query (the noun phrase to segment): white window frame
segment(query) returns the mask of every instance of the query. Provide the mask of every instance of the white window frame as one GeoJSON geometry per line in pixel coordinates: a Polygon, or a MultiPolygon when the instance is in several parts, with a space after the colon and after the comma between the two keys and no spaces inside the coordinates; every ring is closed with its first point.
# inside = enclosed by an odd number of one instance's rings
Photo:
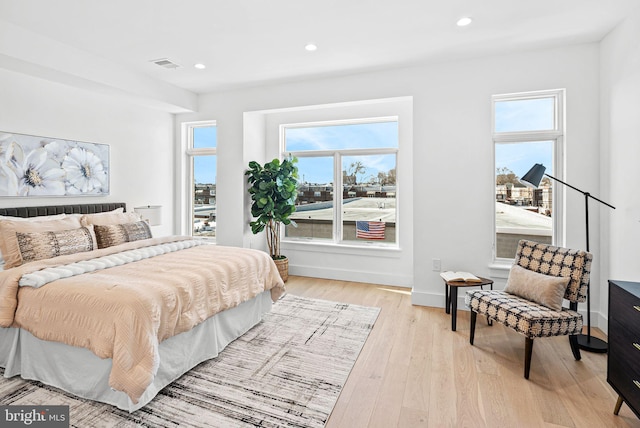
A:
{"type": "MultiPolygon", "coordinates": [[[[564,176],[564,170],[565,102],[565,89],[560,89],[548,90],[496,95],[492,96],[492,115],[493,161],[493,174],[492,199],[495,207],[495,173],[496,169],[495,156],[495,149],[497,144],[509,144],[542,141],[550,141],[554,144],[553,153],[553,166],[554,176],[560,179],[564,176]],[[497,102],[525,100],[537,99],[538,98],[555,98],[555,107],[554,128],[549,130],[533,131],[496,132],[495,128],[496,120],[495,114],[497,102]]],[[[564,186],[551,179],[553,187],[552,201],[553,207],[552,240],[553,245],[562,246],[564,242],[564,203],[564,186]]],[[[510,264],[514,258],[497,258],[497,233],[495,209],[493,207],[493,258],[495,264],[510,264]]]]}
{"type": "MultiPolygon", "coordinates": [[[[329,240],[298,237],[284,237],[284,229],[281,233],[283,242],[308,242],[320,244],[347,246],[381,248],[396,249],[400,248],[399,201],[398,195],[401,194],[398,167],[398,155],[401,148],[345,149],[290,151],[286,151],[286,129],[312,127],[348,125],[387,122],[399,122],[399,116],[385,116],[383,117],[375,117],[355,119],[332,120],[326,121],[283,124],[280,125],[280,151],[283,157],[293,156],[297,158],[312,157],[333,157],[334,175],[333,208],[333,239],[329,240]],[[336,209],[343,206],[343,192],[335,189],[343,189],[342,157],[348,156],[385,155],[393,153],[396,157],[396,201],[395,242],[362,241],[344,240],[343,234],[342,209],[336,209]]],[[[398,147],[401,140],[398,136],[398,147]]]]}
{"type": "MultiPolygon", "coordinates": [[[[194,130],[198,128],[213,127],[217,127],[216,120],[207,120],[205,121],[186,122],[182,123],[183,149],[184,169],[185,173],[182,178],[183,182],[182,186],[185,192],[185,198],[183,198],[183,205],[182,215],[184,219],[182,223],[183,234],[193,237],[193,220],[194,198],[193,192],[195,187],[195,183],[193,183],[194,169],[194,158],[200,156],[216,156],[217,163],[217,147],[213,148],[194,148],[194,130]]],[[[216,238],[209,237],[205,238],[201,238],[215,242],[216,238]]],[[[216,187],[217,185],[217,176],[216,178],[216,187]]]]}

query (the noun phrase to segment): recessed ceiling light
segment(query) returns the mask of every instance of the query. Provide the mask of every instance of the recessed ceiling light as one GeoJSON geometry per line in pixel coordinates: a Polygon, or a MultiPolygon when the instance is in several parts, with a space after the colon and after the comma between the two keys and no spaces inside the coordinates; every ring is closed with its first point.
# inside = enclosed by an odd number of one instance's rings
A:
{"type": "Polygon", "coordinates": [[[306,50],[312,52],[317,50],[317,46],[315,44],[311,43],[310,43],[305,46],[305,48],[306,50]]]}
{"type": "Polygon", "coordinates": [[[194,64],[194,67],[197,69],[205,69],[206,67],[207,66],[201,63],[196,63],[198,64],[194,64]]]}
{"type": "Polygon", "coordinates": [[[463,27],[469,25],[472,21],[473,20],[469,17],[462,17],[457,21],[457,25],[461,27],[463,27]]]}

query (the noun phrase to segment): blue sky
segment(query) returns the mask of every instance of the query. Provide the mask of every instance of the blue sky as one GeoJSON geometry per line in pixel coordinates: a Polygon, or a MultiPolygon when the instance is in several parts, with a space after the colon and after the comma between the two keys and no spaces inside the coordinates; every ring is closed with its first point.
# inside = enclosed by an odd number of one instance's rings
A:
{"type": "MultiPolygon", "coordinates": [[[[398,126],[396,121],[341,125],[287,128],[286,133],[286,151],[307,151],[349,148],[369,148],[398,147],[398,126]]],[[[554,128],[554,98],[540,98],[538,99],[496,102],[495,127],[497,132],[533,130],[546,130],[554,128]]],[[[551,141],[533,142],[496,145],[496,168],[507,167],[521,178],[535,163],[542,163],[547,169],[547,173],[553,175],[553,145],[551,141]]],[[[312,183],[332,183],[334,179],[332,157],[308,158],[299,155],[300,180],[312,183]]],[[[378,172],[387,172],[396,166],[395,156],[391,155],[377,156],[343,157],[342,170],[348,169],[350,163],[360,160],[366,166],[366,172],[358,177],[365,180],[371,176],[377,176],[378,172]]],[[[194,174],[197,183],[215,183],[216,175],[216,167],[215,156],[194,157],[194,174]]],[[[194,128],[194,148],[217,147],[217,136],[215,127],[194,128]]]]}
{"type": "Polygon", "coordinates": [[[535,142],[508,144],[497,144],[495,153],[496,159],[496,168],[506,167],[515,173],[518,177],[522,177],[535,163],[542,163],[546,168],[546,173],[553,175],[553,165],[552,161],[553,145],[552,141],[546,141],[542,142],[535,142]]]}
{"type": "Polygon", "coordinates": [[[194,159],[194,172],[195,180],[196,184],[215,184],[216,176],[216,156],[195,156],[194,159]]]}
{"type": "MultiPolygon", "coordinates": [[[[555,101],[553,97],[512,101],[500,101],[495,103],[495,132],[538,131],[555,129],[555,113],[554,115],[555,101]]],[[[496,168],[507,167],[520,178],[536,163],[542,163],[546,168],[546,172],[553,176],[553,143],[549,141],[506,144],[497,144],[495,150],[496,168]]]]}
{"type": "Polygon", "coordinates": [[[555,128],[554,119],[554,110],[555,100],[551,97],[534,99],[507,101],[499,101],[495,103],[495,117],[496,121],[495,128],[496,132],[533,131],[550,130],[555,128]]]}
{"type": "Polygon", "coordinates": [[[213,148],[217,147],[217,128],[214,126],[208,126],[206,127],[197,127],[193,129],[193,148],[213,148]]]}
{"type": "MultiPolygon", "coordinates": [[[[288,128],[287,133],[287,150],[326,150],[342,148],[365,148],[398,147],[398,135],[397,122],[378,122],[373,123],[330,126],[320,126],[305,128],[288,128]]],[[[300,178],[313,183],[333,183],[333,158],[310,158],[300,157],[298,164],[300,172],[300,178]]],[[[360,161],[366,166],[366,172],[358,177],[365,178],[376,175],[381,171],[387,173],[390,169],[395,168],[395,155],[384,155],[380,156],[343,157],[343,169],[347,169],[350,163],[360,161]]],[[[194,173],[196,183],[215,183],[216,175],[216,169],[215,156],[196,156],[194,160],[194,173]]],[[[217,147],[217,136],[215,127],[194,128],[194,148],[217,147]]]]}
{"type": "MultiPolygon", "coordinates": [[[[196,156],[194,159],[194,175],[196,183],[209,183],[214,184],[216,179],[216,156],[196,156]]],[[[210,148],[217,147],[217,134],[215,125],[210,127],[200,127],[194,128],[193,140],[194,148],[210,148]]]]}
{"type": "MultiPolygon", "coordinates": [[[[398,125],[396,121],[382,122],[296,128],[286,128],[286,152],[342,149],[349,148],[398,148],[398,125]]],[[[324,184],[334,182],[333,157],[311,158],[298,156],[299,177],[301,182],[324,184]]],[[[365,180],[372,176],[376,177],[379,172],[387,173],[396,166],[396,155],[377,155],[375,156],[345,156],[342,160],[342,170],[348,170],[350,164],[359,161],[366,167],[365,173],[358,175],[358,179],[365,180]]]]}
{"type": "Polygon", "coordinates": [[[367,148],[398,147],[398,128],[396,120],[391,122],[380,122],[340,125],[291,128],[286,128],[286,151],[323,150],[354,148],[367,148]]]}

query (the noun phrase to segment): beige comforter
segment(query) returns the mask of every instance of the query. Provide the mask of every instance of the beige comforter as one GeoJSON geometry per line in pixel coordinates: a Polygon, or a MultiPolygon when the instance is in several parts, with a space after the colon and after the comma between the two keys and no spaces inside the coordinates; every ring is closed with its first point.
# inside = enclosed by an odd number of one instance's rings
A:
{"type": "Polygon", "coordinates": [[[90,349],[100,358],[112,358],[113,362],[109,383],[112,388],[125,392],[135,404],[153,380],[159,364],[158,346],[163,340],[192,328],[216,313],[233,307],[269,289],[274,302],[284,291],[284,285],[272,260],[266,253],[255,250],[207,245],[198,246],[106,269],[54,281],[39,288],[18,286],[22,275],[50,267],[72,263],[131,249],[183,239],[178,236],[139,241],[87,253],[82,253],[29,263],[0,273],[0,327],[21,327],[41,339],[55,341],[90,349]]]}

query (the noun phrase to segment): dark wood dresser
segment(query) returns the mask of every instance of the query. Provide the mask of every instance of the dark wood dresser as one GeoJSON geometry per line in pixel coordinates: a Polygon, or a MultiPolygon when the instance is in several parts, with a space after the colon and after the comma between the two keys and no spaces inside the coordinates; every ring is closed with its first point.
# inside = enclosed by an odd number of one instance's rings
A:
{"type": "Polygon", "coordinates": [[[620,394],[613,413],[618,414],[621,405],[624,401],[640,419],[640,283],[624,281],[609,280],[609,289],[608,333],[609,347],[607,370],[607,382],[620,394]]]}

